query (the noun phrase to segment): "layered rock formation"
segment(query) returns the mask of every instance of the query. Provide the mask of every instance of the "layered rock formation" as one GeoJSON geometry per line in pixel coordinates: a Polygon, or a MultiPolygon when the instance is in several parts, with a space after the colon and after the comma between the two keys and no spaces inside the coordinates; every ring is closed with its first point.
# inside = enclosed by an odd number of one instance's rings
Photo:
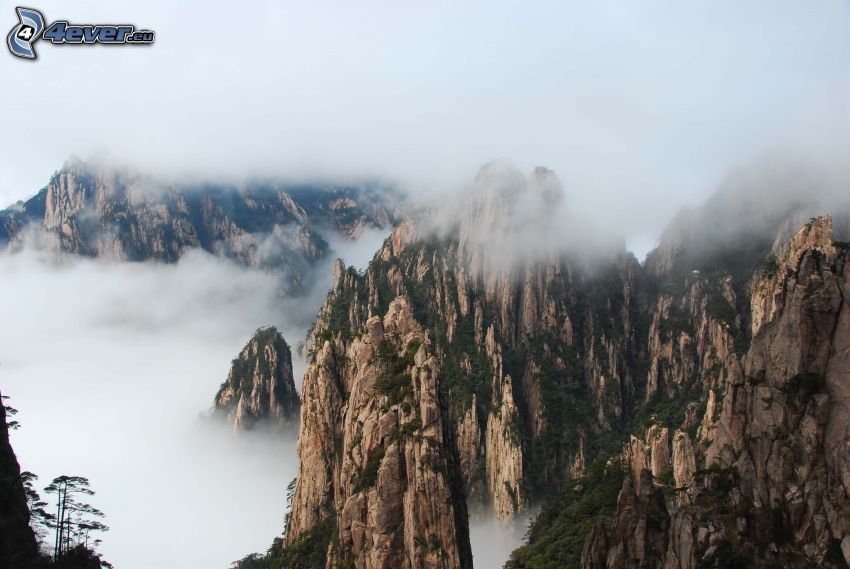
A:
{"type": "Polygon", "coordinates": [[[0,403],[0,567],[27,569],[35,566],[38,559],[36,539],[29,523],[30,517],[18,462],[9,441],[9,433],[4,405],[0,403]]]}
{"type": "Polygon", "coordinates": [[[289,284],[297,290],[311,283],[303,282],[310,264],[327,252],[328,245],[321,235],[322,231],[332,231],[354,239],[367,227],[387,227],[393,222],[398,196],[389,189],[369,186],[313,186],[276,183],[255,183],[240,187],[217,184],[176,184],[111,166],[85,162],[71,158],[52,176],[47,186],[34,197],[0,213],[0,245],[15,251],[29,240],[41,246],[81,255],[133,261],[151,259],[172,262],[193,247],[228,257],[246,265],[273,268],[283,271],[289,284]]]}
{"type": "Polygon", "coordinates": [[[290,349],[285,340],[275,327],[267,327],[258,330],[232,363],[227,379],[221,386],[215,398],[214,412],[233,424],[236,429],[248,430],[260,424],[287,430],[297,428],[300,410],[300,400],[294,382],[290,349]]]}

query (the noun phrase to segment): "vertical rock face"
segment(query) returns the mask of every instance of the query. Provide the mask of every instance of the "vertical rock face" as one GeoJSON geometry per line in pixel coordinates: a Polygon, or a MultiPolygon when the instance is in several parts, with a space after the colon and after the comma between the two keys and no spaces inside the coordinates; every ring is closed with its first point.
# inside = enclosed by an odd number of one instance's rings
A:
{"type": "Polygon", "coordinates": [[[300,402],[294,383],[290,348],[275,327],[260,328],[233,361],[227,379],[216,394],[214,408],[216,414],[224,417],[238,429],[250,429],[262,423],[282,429],[296,429],[299,420],[300,402]]]}
{"type": "Polygon", "coordinates": [[[354,337],[337,334],[317,341],[315,357],[304,376],[302,424],[299,442],[301,466],[285,540],[291,545],[317,539],[314,529],[324,523],[333,527],[333,537],[317,546],[327,552],[328,567],[335,563],[358,568],[455,568],[472,566],[460,464],[437,357],[423,328],[413,319],[407,299],[392,300],[384,317],[372,316],[354,337]]]}
{"type": "Polygon", "coordinates": [[[582,471],[587,442],[618,428],[633,393],[638,367],[636,359],[640,280],[640,264],[621,249],[588,267],[585,261],[547,246],[526,257],[515,254],[516,242],[531,233],[530,219],[550,215],[563,194],[552,173],[540,168],[528,179],[499,165],[483,169],[445,236],[433,230],[431,219],[404,220],[394,230],[363,276],[341,265],[335,268],[335,286],[305,346],[318,354],[322,335],[360,329],[371,315],[384,315],[390,302],[400,296],[408,299],[413,317],[426,330],[439,357],[449,410],[448,420],[455,431],[466,492],[472,510],[490,510],[505,520],[528,507],[535,491],[542,493],[560,487],[572,472],[582,471]]]}
{"type": "Polygon", "coordinates": [[[847,301],[850,290],[847,247],[833,242],[830,217],[812,219],[786,242],[777,258],[765,266],[752,285],[751,345],[743,358],[729,357],[723,366],[720,402],[711,390],[696,446],[687,432],[678,429],[673,438],[673,499],[656,513],[658,532],[648,537],[640,504],[652,502],[646,488],[670,488],[669,482],[654,475],[634,438],[626,455],[631,473],[623,487],[614,523],[609,533],[602,528],[588,535],[583,568],[664,567],[668,569],[739,566],[844,567],[850,564],[850,524],[846,515],[850,493],[850,435],[847,397],[850,387],[850,328],[847,301]]]}
{"type": "Polygon", "coordinates": [[[487,509],[505,521],[528,507],[536,491],[546,491],[583,472],[587,442],[618,426],[633,389],[635,368],[627,353],[634,348],[640,267],[633,257],[620,252],[591,268],[553,251],[519,262],[496,259],[486,228],[503,227],[509,237],[528,229],[503,222],[527,192],[549,204],[561,193],[550,172],[540,170],[527,185],[521,175],[496,184],[483,172],[458,224],[446,238],[437,238],[426,220],[406,220],[396,227],[363,275],[339,262],[334,268],[334,286],[305,344],[311,363],[305,375],[299,443],[301,466],[285,540],[291,552],[309,546],[326,552],[328,562],[364,567],[465,567],[470,565],[466,508],[487,509]]]}
{"type": "Polygon", "coordinates": [[[514,401],[510,377],[507,377],[503,382],[498,404],[488,420],[485,443],[487,451],[487,482],[493,496],[494,513],[498,519],[508,519],[516,512],[524,510],[527,506],[527,497],[521,484],[524,479],[519,412],[514,401]]]}
{"type": "Polygon", "coordinates": [[[800,552],[809,563],[835,567],[850,562],[850,556],[840,555],[850,530],[845,513],[850,495],[850,467],[846,450],[849,444],[847,394],[850,389],[850,340],[848,323],[848,276],[847,251],[834,246],[830,217],[813,219],[795,234],[777,265],[766,268],[753,288],[753,329],[757,331],[743,366],[743,373],[733,374],[728,384],[714,442],[706,453],[706,464],[732,471],[742,500],[752,506],[745,519],[748,537],[758,545],[781,549],[787,547],[800,552]],[[774,520],[773,532],[764,528],[767,520],[774,520]]]}
{"type": "Polygon", "coordinates": [[[753,242],[731,251],[695,237],[680,247],[660,247],[645,269],[621,250],[593,260],[545,246],[515,258],[512,244],[526,235],[520,219],[537,218],[548,232],[547,207],[555,209],[562,192],[549,171],[537,171],[530,177],[485,168],[450,222],[434,232],[431,219],[408,219],[398,225],[363,274],[339,262],[334,271],[334,286],[305,345],[312,359],[305,381],[300,442],[302,466],[286,538],[289,548],[318,544],[329,562],[362,567],[466,564],[465,510],[487,509],[506,521],[541,495],[560,491],[564,514],[545,509],[530,535],[543,545],[512,557],[510,568],[531,567],[546,559],[593,568],[678,568],[787,565],[843,567],[843,548],[850,552],[845,526],[848,442],[846,405],[850,324],[846,314],[846,246],[832,242],[829,218],[816,219],[786,239],[765,238],[763,226],[753,242]],[[426,426],[421,405],[436,401],[439,428],[429,439],[442,460],[434,478],[416,479],[417,466],[437,459],[419,459],[416,434],[426,426]],[[411,483],[430,496],[428,515],[415,517],[408,508],[411,483]],[[601,502],[612,508],[590,522],[568,517],[597,510],[601,502]],[[409,545],[426,543],[433,534],[435,556],[409,545]]]}
{"type": "Polygon", "coordinates": [[[674,436],[673,443],[673,472],[676,488],[689,488],[693,481],[696,471],[695,456],[690,437],[685,431],[677,430],[674,436]]]}
{"type": "Polygon", "coordinates": [[[30,517],[21,477],[20,467],[9,441],[9,434],[4,406],[0,403],[0,567],[28,569],[36,566],[37,548],[35,536],[29,524],[30,517]]]}

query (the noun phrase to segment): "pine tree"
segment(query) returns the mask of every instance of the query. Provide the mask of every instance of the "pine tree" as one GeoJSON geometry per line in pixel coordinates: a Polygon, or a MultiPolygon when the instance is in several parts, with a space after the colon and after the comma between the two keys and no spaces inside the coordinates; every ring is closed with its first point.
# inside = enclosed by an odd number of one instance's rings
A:
{"type": "Polygon", "coordinates": [[[90,489],[90,483],[87,478],[79,476],[67,476],[63,475],[56,478],[45,488],[45,492],[56,495],[56,512],[51,526],[55,531],[53,558],[57,559],[69,551],[75,546],[82,545],[87,548],[90,533],[108,531],[108,527],[99,521],[105,516],[101,511],[87,503],[80,501],[82,496],[92,496],[96,493],[90,489]]]}

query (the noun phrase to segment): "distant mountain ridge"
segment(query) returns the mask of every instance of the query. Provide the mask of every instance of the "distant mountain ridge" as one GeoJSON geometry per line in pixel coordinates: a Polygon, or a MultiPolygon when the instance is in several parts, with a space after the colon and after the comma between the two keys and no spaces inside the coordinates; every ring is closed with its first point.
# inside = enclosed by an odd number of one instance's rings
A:
{"type": "Polygon", "coordinates": [[[92,164],[71,157],[34,197],[0,212],[0,246],[14,252],[28,242],[40,247],[84,256],[126,261],[157,260],[171,263],[177,260],[189,249],[197,248],[232,259],[245,265],[280,270],[294,290],[307,286],[302,280],[311,263],[327,254],[329,245],[323,235],[335,233],[349,239],[357,238],[366,228],[388,228],[398,217],[401,195],[386,185],[372,184],[352,185],[296,184],[277,181],[250,183],[242,186],[214,183],[174,183],[109,165],[92,164]]]}

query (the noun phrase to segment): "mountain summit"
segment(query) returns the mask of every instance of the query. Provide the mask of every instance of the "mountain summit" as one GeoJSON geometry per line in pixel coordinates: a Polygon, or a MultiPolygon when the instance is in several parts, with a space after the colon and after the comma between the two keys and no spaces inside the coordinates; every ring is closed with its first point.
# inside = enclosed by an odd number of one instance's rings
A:
{"type": "MultiPolygon", "coordinates": [[[[790,565],[844,567],[843,541],[850,542],[841,511],[847,499],[843,450],[850,438],[842,426],[849,332],[843,324],[847,245],[834,241],[831,217],[814,218],[789,236],[787,227],[800,213],[792,209],[759,227],[760,239],[711,249],[695,238],[670,247],[671,231],[644,267],[623,250],[596,248],[592,263],[569,247],[528,248],[517,240],[528,203],[554,208],[564,199],[552,173],[538,169],[528,178],[499,164],[485,168],[450,211],[433,211],[400,222],[364,272],[336,265],[334,285],[307,341],[310,361],[304,382],[299,450],[301,464],[284,541],[265,559],[296,564],[306,550],[319,554],[329,563],[357,567],[470,567],[467,513],[510,520],[538,501],[545,503],[524,546],[513,553],[508,567],[671,568],[790,565]],[[512,238],[524,255],[502,246],[512,238]]],[[[546,213],[531,207],[546,228],[546,213]]]]}

